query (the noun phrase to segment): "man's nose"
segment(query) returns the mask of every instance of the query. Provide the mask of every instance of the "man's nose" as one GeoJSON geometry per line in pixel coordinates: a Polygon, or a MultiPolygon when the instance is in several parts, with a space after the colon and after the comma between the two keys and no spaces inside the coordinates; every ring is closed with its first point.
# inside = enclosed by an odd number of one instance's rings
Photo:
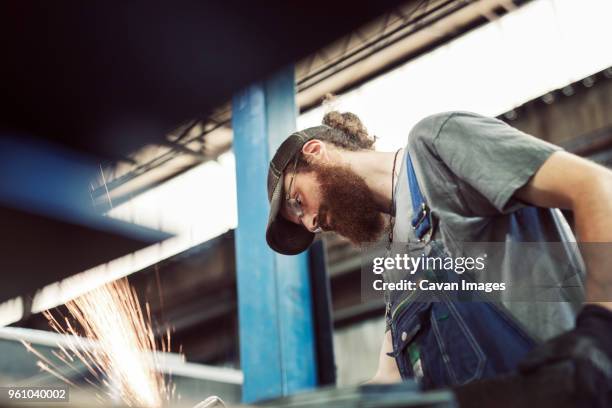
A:
{"type": "Polygon", "coordinates": [[[305,228],[312,232],[314,232],[318,227],[318,214],[314,213],[308,213],[303,216],[303,224],[305,228]]]}

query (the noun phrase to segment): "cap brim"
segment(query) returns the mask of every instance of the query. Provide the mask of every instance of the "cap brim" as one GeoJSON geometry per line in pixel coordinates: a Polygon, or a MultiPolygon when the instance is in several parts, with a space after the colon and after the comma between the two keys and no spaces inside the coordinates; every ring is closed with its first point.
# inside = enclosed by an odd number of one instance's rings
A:
{"type": "Polygon", "coordinates": [[[313,242],[315,234],[307,230],[302,226],[294,223],[286,219],[280,215],[280,210],[283,198],[283,194],[282,177],[281,177],[274,188],[270,202],[270,210],[268,224],[266,234],[266,239],[269,246],[275,251],[285,255],[295,255],[300,253],[307,249],[313,242]]]}

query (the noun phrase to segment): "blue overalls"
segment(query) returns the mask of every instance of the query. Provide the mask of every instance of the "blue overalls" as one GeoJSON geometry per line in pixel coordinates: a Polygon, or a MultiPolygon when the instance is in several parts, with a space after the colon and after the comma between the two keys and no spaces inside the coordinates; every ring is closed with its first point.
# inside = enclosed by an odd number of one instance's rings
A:
{"type": "MultiPolygon", "coordinates": [[[[402,377],[414,379],[425,389],[453,386],[513,371],[521,359],[537,343],[515,321],[501,305],[483,300],[455,301],[440,290],[433,295],[415,292],[402,299],[388,305],[394,350],[390,355],[395,358],[402,377]]],[[[419,240],[432,231],[433,223],[429,209],[419,187],[410,156],[406,153],[408,181],[413,209],[412,226],[419,240]]],[[[431,279],[449,282],[458,281],[459,275],[451,270],[425,270],[425,274],[431,279]]],[[[445,256],[445,251],[441,241],[431,241],[429,256],[445,256]]]]}

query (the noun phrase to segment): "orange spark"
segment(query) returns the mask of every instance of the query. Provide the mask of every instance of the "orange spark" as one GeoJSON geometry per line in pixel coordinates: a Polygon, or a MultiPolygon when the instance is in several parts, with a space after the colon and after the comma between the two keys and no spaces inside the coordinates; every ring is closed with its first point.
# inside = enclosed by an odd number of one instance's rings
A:
{"type": "MultiPolygon", "coordinates": [[[[119,397],[126,405],[156,408],[173,397],[174,389],[158,368],[160,367],[160,349],[169,351],[170,336],[168,331],[159,348],[155,340],[148,303],[144,314],[135,290],[131,287],[125,278],[97,288],[66,304],[70,316],[80,327],[81,333],[77,333],[75,326],[65,317],[63,326],[48,310],[44,314],[53,330],[59,333],[75,336],[83,335],[85,339],[78,337],[71,337],[67,344],[59,348],[60,360],[65,363],[76,360],[81,361],[100,383],[107,388],[105,392],[108,397],[119,397]]],[[[40,362],[39,367],[66,382],[70,381],[55,371],[49,361],[40,362]]]]}

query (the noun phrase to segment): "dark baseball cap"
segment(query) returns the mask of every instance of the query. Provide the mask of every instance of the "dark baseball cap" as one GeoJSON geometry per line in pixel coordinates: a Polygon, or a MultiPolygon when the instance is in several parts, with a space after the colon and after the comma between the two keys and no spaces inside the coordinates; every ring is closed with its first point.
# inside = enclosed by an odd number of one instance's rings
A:
{"type": "Polygon", "coordinates": [[[296,255],[307,249],[314,239],[314,234],[301,225],[296,224],[286,219],[279,213],[284,203],[286,195],[284,191],[283,175],[286,169],[292,170],[293,166],[289,165],[294,163],[302,149],[303,145],[310,140],[316,139],[332,128],[325,125],[321,125],[293,133],[280,145],[270,163],[267,182],[268,196],[270,207],[269,218],[266,233],[266,239],[269,246],[276,252],[287,255],[296,255]]]}

